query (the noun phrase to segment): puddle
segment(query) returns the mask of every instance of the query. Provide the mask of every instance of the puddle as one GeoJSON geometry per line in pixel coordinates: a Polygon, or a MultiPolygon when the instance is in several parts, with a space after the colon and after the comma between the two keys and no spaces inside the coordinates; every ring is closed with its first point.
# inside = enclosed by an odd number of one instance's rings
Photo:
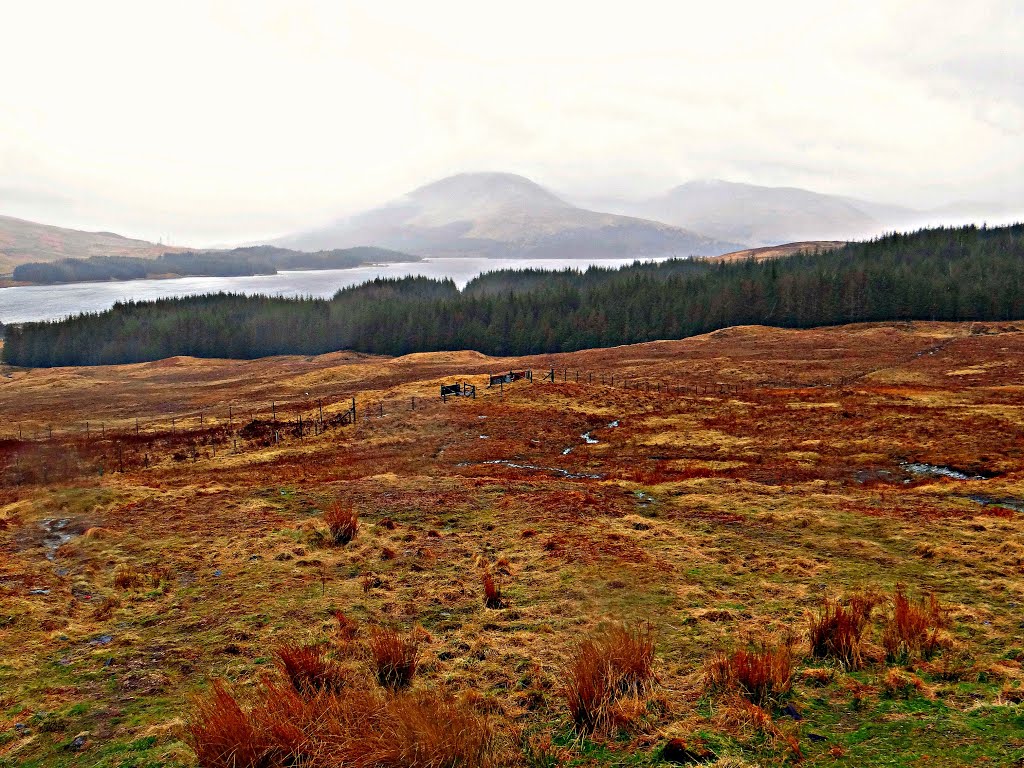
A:
{"type": "Polygon", "coordinates": [[[915,475],[933,477],[941,477],[958,480],[984,480],[989,478],[979,475],[971,475],[965,472],[952,467],[928,464],[926,463],[904,463],[900,466],[908,472],[915,475]]]}
{"type": "Polygon", "coordinates": [[[599,441],[591,436],[591,432],[586,432],[581,435],[581,437],[585,442],[587,444],[597,444],[599,441]]]}
{"type": "Polygon", "coordinates": [[[42,543],[46,550],[46,560],[54,561],[56,551],[59,547],[68,542],[73,538],[75,534],[67,529],[71,522],[70,519],[43,519],[40,524],[44,532],[42,543]]]}
{"type": "Polygon", "coordinates": [[[567,447],[562,451],[562,455],[564,456],[569,454],[573,451],[571,447],[567,447]]]}
{"type": "Polygon", "coordinates": [[[619,426],[619,420],[615,420],[607,424],[608,429],[609,428],[614,428],[619,426]]]}
{"type": "Polygon", "coordinates": [[[483,462],[483,464],[496,465],[504,465],[512,468],[528,470],[548,472],[568,478],[573,479],[601,479],[602,475],[598,474],[573,473],[563,469],[527,464],[515,463],[508,460],[490,460],[483,462]]]}
{"type": "Polygon", "coordinates": [[[1006,498],[999,498],[980,495],[970,495],[965,497],[983,506],[994,506],[1012,510],[1017,512],[1024,513],[1024,499],[1006,498]]]}
{"type": "Polygon", "coordinates": [[[108,635],[102,635],[96,638],[89,640],[87,644],[97,646],[110,644],[114,639],[112,635],[106,634],[108,635]]]}

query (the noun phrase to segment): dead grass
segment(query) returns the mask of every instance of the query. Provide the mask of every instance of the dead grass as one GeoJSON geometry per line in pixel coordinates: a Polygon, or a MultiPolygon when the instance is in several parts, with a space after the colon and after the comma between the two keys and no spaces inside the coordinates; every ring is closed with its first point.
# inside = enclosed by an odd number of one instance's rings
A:
{"type": "Polygon", "coordinates": [[[339,664],[331,658],[328,648],[324,645],[282,645],[277,648],[275,653],[282,676],[289,681],[298,694],[307,697],[324,693],[338,693],[346,684],[345,674],[339,664]]]}
{"type": "Polygon", "coordinates": [[[129,564],[121,564],[116,567],[113,581],[115,588],[126,590],[136,588],[145,584],[146,578],[142,572],[134,566],[129,564]]]}
{"type": "Polygon", "coordinates": [[[359,525],[359,516],[356,510],[345,506],[341,502],[335,501],[323,512],[323,520],[328,527],[334,544],[345,545],[354,539],[357,533],[359,525]]]}
{"type": "Polygon", "coordinates": [[[777,645],[762,644],[752,649],[740,649],[730,652],[723,651],[715,654],[707,664],[705,671],[705,685],[711,691],[740,693],[749,702],[760,707],[765,705],[776,704],[787,696],[792,688],[794,669],[793,651],[790,642],[777,645]]]}
{"type": "Polygon", "coordinates": [[[889,661],[905,662],[915,657],[930,660],[943,648],[947,641],[942,631],[948,624],[947,613],[940,606],[934,594],[912,599],[908,597],[904,585],[897,585],[892,598],[892,610],[882,634],[882,643],[889,661]]]}
{"type": "Polygon", "coordinates": [[[487,720],[452,699],[427,692],[415,692],[386,695],[367,690],[354,689],[303,697],[292,688],[267,679],[246,698],[236,697],[221,681],[215,681],[211,693],[195,700],[185,728],[188,741],[203,768],[291,768],[295,766],[351,766],[355,768],[478,768],[489,765],[495,750],[493,730],[487,720]]]}
{"type": "Polygon", "coordinates": [[[491,609],[499,609],[505,607],[503,600],[500,582],[497,581],[489,571],[485,571],[482,575],[481,579],[484,592],[484,606],[491,609]]]}
{"type": "Polygon", "coordinates": [[[864,666],[864,644],[863,635],[869,626],[872,612],[880,599],[874,595],[861,593],[850,596],[845,603],[837,599],[825,598],[818,613],[810,617],[809,639],[812,655],[818,659],[833,658],[848,669],[857,670],[864,666]]]}
{"type": "MultiPolygon", "coordinates": [[[[0,400],[27,423],[43,418],[100,422],[127,402],[138,403],[144,421],[139,444],[125,443],[126,472],[111,471],[110,441],[78,441],[88,474],[53,473],[49,485],[0,484],[0,618],[3,706],[14,723],[16,705],[62,715],[73,733],[94,733],[78,762],[99,765],[140,738],[156,736],[153,746],[125,760],[186,768],[196,761],[165,725],[205,676],[220,675],[239,682],[233,694],[268,746],[267,762],[329,759],[323,744],[355,744],[342,730],[319,731],[317,700],[367,698],[360,711],[432,690],[488,721],[500,745],[520,745],[522,731],[555,737],[560,746],[537,756],[567,765],[650,764],[666,739],[707,731],[710,742],[762,766],[794,758],[788,739],[799,736],[809,764],[831,759],[807,733],[825,733],[849,747],[843,765],[871,766],[897,749],[911,719],[920,752],[941,757],[958,750],[1001,760],[999,720],[965,711],[1021,699],[1019,636],[1023,514],[994,504],[1024,500],[1019,450],[1024,334],[992,335],[912,359],[934,343],[935,326],[874,326],[808,331],[742,329],[708,338],[565,355],[566,362],[676,381],[718,378],[765,384],[732,396],[668,396],[570,381],[505,388],[504,398],[481,388],[477,399],[421,405],[441,377],[497,363],[470,357],[355,360],[167,361],[149,366],[14,373],[1,381],[0,400]],[[146,435],[146,415],[228,395],[257,409],[292,386],[315,397],[352,386],[362,406],[379,398],[407,406],[327,433],[268,445],[239,436],[238,447],[200,442],[197,460],[171,461],[185,436],[146,435]],[[809,607],[818,626],[814,668],[798,671],[795,694],[780,697],[804,714],[798,724],[773,702],[753,705],[738,684],[707,701],[697,658],[803,624],[809,607]],[[903,671],[920,677],[925,688],[886,686],[885,670],[848,674],[885,658],[882,635],[897,612],[888,599],[872,611],[863,632],[848,598],[831,607],[818,600],[862,585],[890,597],[895,581],[907,583],[907,601],[933,589],[957,627],[933,632],[941,649],[909,652],[903,671]],[[609,617],[650,620],[657,628],[658,682],[620,692],[616,679],[648,680],[643,651],[592,666],[580,714],[569,721],[568,671],[582,639],[609,617]],[[322,646],[349,683],[332,692],[274,675],[276,710],[262,698],[267,655],[287,641],[322,646]],[[422,627],[410,685],[378,686],[370,627],[422,627]],[[335,546],[321,515],[326,499],[363,513],[349,545],[335,546]],[[1001,473],[988,480],[910,477],[899,467],[906,460],[1001,473]],[[892,366],[912,369],[914,384],[834,383],[841,377],[892,366]],[[1010,363],[953,382],[945,372],[998,358],[1010,363]],[[483,567],[491,573],[508,611],[487,611],[483,567]],[[112,586],[119,562],[145,575],[134,589],[112,586]],[[948,703],[941,716],[912,700],[928,694],[948,703]],[[562,740],[565,720],[595,739],[562,740]],[[869,745],[845,737],[868,723],[874,732],[869,745]],[[590,430],[599,443],[585,446],[578,436],[590,430]],[[154,588],[154,562],[166,568],[154,588]]],[[[0,757],[12,764],[58,764],[71,760],[49,736],[17,736],[9,722],[0,757]]],[[[0,438],[0,465],[25,467],[38,457],[0,438]]],[[[366,716],[343,721],[374,734],[395,734],[366,716]]],[[[502,755],[492,761],[516,766],[525,757],[502,755]]],[[[239,414],[235,426],[269,414],[239,414]]]]}
{"type": "Polygon", "coordinates": [[[634,709],[632,718],[623,717],[628,714],[622,705],[629,699],[637,699],[650,692],[655,682],[653,629],[650,624],[641,624],[631,628],[624,625],[615,625],[580,642],[563,672],[563,693],[573,721],[581,732],[600,731],[636,718],[639,713],[634,709]]]}
{"type": "Polygon", "coordinates": [[[368,645],[376,678],[381,686],[391,689],[403,688],[409,685],[417,670],[419,661],[419,640],[413,636],[405,638],[393,629],[376,627],[371,629],[368,645]]]}

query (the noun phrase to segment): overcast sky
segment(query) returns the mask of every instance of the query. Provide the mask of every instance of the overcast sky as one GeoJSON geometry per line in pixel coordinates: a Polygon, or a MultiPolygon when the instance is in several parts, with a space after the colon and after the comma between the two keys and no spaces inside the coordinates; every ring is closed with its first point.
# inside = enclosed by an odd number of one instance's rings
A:
{"type": "Polygon", "coordinates": [[[0,214],[192,245],[248,241],[291,231],[385,201],[427,181],[466,170],[506,170],[526,175],[558,192],[592,197],[652,195],[694,177],[793,186],[921,207],[972,199],[1024,209],[1024,4],[1020,0],[803,2],[513,2],[347,2],[59,2],[0,0],[0,214]]]}

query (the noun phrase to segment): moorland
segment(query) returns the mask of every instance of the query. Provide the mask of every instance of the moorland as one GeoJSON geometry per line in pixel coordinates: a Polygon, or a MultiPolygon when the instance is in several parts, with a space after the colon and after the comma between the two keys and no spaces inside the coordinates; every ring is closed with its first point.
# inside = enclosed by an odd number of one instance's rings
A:
{"type": "Polygon", "coordinates": [[[1019,765],[1024,758],[1024,570],[1023,325],[1011,322],[888,322],[799,330],[742,325],[686,339],[518,358],[444,351],[389,357],[351,352],[238,360],[174,358],[130,365],[2,370],[0,402],[0,765],[21,766],[366,765],[841,765],[1019,765]],[[489,387],[488,374],[532,369],[534,379],[489,387]],[[476,397],[438,398],[440,383],[475,384],[476,397]]]}

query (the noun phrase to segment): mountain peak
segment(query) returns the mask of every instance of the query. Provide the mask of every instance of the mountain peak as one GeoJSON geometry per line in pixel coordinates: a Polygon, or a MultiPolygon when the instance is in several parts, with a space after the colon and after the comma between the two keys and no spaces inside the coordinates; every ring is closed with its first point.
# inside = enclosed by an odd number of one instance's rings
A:
{"type": "Polygon", "coordinates": [[[368,243],[425,256],[483,256],[507,258],[636,258],[665,255],[711,255],[735,249],[734,241],[719,241],[656,222],[575,207],[526,177],[510,173],[478,172],[450,176],[424,185],[391,202],[322,228],[280,239],[278,243],[295,248],[333,248],[368,243]]]}
{"type": "Polygon", "coordinates": [[[452,175],[420,187],[408,194],[408,198],[430,210],[446,212],[460,210],[464,212],[466,218],[472,218],[481,213],[490,213],[502,209],[530,210],[569,207],[566,203],[545,188],[525,177],[516,174],[497,172],[474,172],[452,175]]]}

